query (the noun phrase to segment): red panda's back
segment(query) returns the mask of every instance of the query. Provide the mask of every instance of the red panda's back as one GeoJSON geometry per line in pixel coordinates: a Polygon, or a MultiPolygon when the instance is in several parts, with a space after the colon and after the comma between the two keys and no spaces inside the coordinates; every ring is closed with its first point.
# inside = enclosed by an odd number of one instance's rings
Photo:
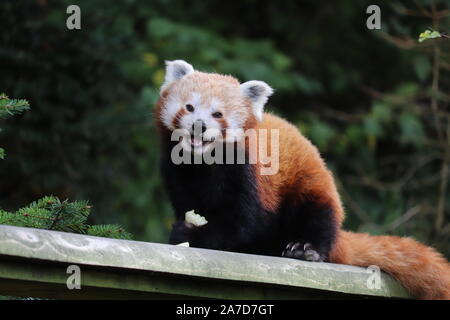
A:
{"type": "Polygon", "coordinates": [[[273,210],[277,208],[284,199],[290,198],[294,201],[303,201],[305,197],[314,197],[320,202],[329,202],[331,198],[334,205],[339,224],[343,219],[343,212],[341,202],[335,186],[332,174],[327,168],[316,147],[305,137],[300,132],[296,127],[287,121],[277,116],[268,113],[264,113],[263,120],[257,124],[256,130],[266,129],[268,133],[268,148],[273,152],[277,150],[271,144],[271,138],[270,131],[274,129],[278,130],[279,134],[278,152],[279,166],[278,171],[272,175],[263,175],[257,174],[259,182],[259,189],[266,207],[273,210]]]}

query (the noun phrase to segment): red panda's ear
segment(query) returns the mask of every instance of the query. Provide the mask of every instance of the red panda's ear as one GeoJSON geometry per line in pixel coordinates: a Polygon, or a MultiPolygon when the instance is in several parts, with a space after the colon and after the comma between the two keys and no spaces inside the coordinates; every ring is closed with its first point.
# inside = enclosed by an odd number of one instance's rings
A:
{"type": "Polygon", "coordinates": [[[243,95],[250,99],[252,102],[253,113],[258,121],[262,120],[264,106],[267,101],[269,96],[273,94],[273,90],[266,82],[253,80],[244,83],[240,85],[241,91],[243,95]]]}
{"type": "Polygon", "coordinates": [[[190,64],[183,60],[175,60],[173,61],[166,61],[166,66],[165,79],[160,91],[161,93],[165,89],[173,82],[180,79],[185,76],[193,72],[194,72],[194,68],[190,64]]]}

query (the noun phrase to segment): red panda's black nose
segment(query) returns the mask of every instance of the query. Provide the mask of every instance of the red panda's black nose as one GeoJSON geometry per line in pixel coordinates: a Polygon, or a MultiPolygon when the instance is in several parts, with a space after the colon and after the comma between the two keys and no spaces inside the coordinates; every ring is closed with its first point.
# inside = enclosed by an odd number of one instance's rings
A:
{"type": "Polygon", "coordinates": [[[194,133],[199,132],[200,128],[202,133],[204,133],[206,130],[207,129],[205,123],[201,120],[199,119],[195,121],[192,126],[192,129],[194,133]]]}

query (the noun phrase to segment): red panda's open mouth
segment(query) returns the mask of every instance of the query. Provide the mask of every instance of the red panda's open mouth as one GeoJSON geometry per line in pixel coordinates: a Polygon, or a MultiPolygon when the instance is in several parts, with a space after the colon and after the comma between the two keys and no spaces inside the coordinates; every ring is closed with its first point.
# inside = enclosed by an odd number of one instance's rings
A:
{"type": "Polygon", "coordinates": [[[192,147],[196,148],[207,145],[213,142],[214,142],[215,138],[211,138],[210,140],[205,140],[193,137],[192,135],[189,139],[189,142],[192,147]]]}

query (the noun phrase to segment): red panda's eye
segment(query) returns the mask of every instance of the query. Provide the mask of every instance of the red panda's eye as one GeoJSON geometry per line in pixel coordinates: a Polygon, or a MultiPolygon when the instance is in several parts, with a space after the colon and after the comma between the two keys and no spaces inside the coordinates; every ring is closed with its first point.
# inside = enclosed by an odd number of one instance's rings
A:
{"type": "Polygon", "coordinates": [[[215,112],[211,115],[215,118],[222,118],[223,114],[220,112],[215,112]]]}
{"type": "Polygon", "coordinates": [[[189,112],[193,112],[195,109],[191,104],[187,104],[186,107],[186,108],[189,112]]]}

